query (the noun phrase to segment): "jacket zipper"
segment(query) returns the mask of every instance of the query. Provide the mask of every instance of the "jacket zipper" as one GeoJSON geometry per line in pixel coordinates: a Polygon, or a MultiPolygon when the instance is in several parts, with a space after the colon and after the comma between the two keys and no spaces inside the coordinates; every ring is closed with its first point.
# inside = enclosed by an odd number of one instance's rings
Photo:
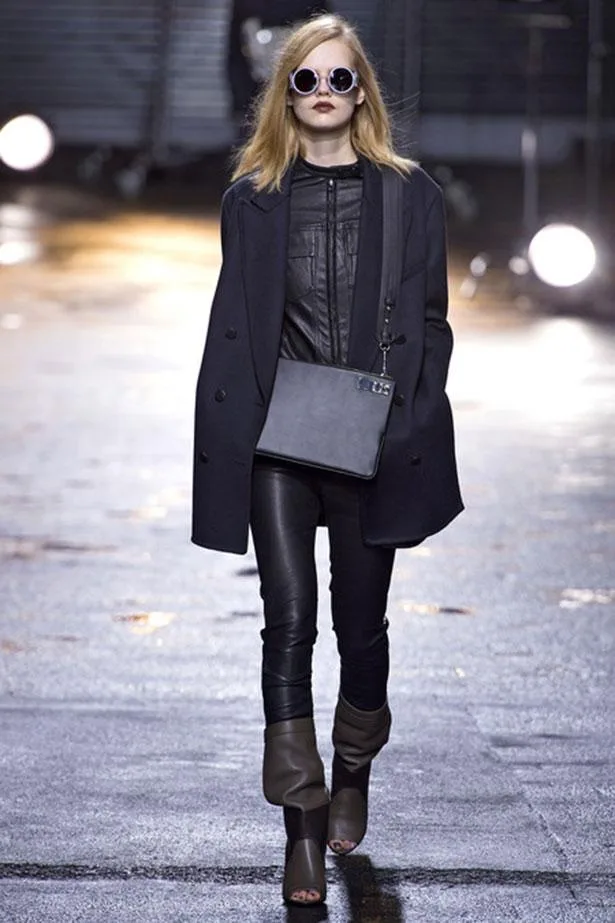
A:
{"type": "Polygon", "coordinates": [[[334,178],[328,178],[327,183],[326,246],[327,250],[327,296],[331,350],[331,358],[333,363],[339,362],[341,349],[340,342],[339,319],[337,307],[337,291],[336,252],[337,240],[335,219],[336,215],[336,190],[334,178]]]}

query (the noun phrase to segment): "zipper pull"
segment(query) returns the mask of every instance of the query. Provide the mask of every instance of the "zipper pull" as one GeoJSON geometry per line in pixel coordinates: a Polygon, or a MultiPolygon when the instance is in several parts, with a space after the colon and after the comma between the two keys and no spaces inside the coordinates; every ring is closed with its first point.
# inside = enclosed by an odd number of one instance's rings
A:
{"type": "Polygon", "coordinates": [[[382,355],[382,362],[380,374],[381,377],[388,377],[388,369],[387,362],[388,354],[390,346],[382,344],[381,343],[380,347],[382,355]]]}

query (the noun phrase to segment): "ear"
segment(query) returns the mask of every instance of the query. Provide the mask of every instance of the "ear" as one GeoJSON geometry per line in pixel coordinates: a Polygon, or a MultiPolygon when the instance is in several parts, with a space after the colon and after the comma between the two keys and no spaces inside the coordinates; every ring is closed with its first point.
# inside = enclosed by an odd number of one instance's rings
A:
{"type": "Polygon", "coordinates": [[[360,105],[364,103],[365,97],[365,92],[363,88],[359,86],[357,90],[357,92],[356,105],[360,105]]]}

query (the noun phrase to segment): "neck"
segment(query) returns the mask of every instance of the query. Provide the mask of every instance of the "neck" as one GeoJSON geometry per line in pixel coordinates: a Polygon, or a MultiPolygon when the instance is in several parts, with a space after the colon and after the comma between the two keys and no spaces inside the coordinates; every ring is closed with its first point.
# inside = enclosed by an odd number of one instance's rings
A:
{"type": "Polygon", "coordinates": [[[302,132],[301,138],[302,142],[302,156],[309,162],[322,166],[333,166],[352,163],[357,160],[357,156],[351,143],[348,128],[340,130],[339,134],[330,133],[325,136],[316,133],[302,132]]]}

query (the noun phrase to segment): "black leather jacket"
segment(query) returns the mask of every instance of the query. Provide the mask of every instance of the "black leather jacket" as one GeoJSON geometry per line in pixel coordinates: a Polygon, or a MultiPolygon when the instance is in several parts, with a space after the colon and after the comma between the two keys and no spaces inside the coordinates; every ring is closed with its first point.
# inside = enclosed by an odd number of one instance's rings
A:
{"type": "Polygon", "coordinates": [[[360,163],[338,167],[319,167],[298,159],[292,175],[285,311],[280,351],[281,357],[322,363],[347,364],[351,309],[354,287],[363,181],[360,163]]]}

